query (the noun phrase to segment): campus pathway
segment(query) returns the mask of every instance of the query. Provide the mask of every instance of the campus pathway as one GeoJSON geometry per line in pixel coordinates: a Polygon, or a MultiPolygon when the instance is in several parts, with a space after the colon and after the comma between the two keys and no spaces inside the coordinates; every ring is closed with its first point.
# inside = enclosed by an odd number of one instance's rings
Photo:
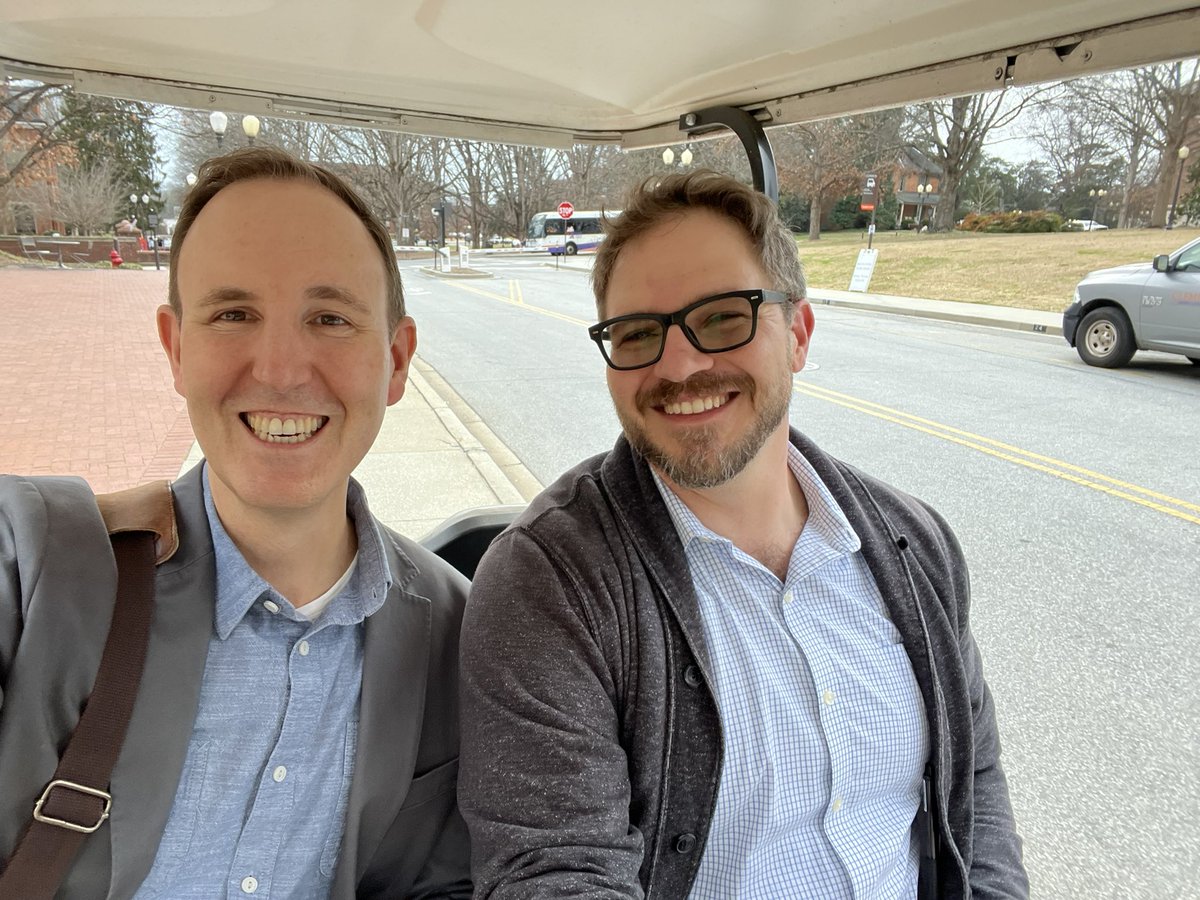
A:
{"type": "Polygon", "coordinates": [[[126,271],[6,267],[0,270],[0,471],[25,474],[76,474],[86,478],[97,492],[118,489],[149,479],[175,477],[194,440],[182,398],[175,394],[154,327],[154,310],[166,299],[167,271],[126,271]]]}

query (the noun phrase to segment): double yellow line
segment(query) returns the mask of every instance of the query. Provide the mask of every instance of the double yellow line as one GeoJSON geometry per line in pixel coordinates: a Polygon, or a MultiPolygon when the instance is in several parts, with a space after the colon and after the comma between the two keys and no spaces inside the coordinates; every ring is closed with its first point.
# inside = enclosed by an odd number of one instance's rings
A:
{"type": "MultiPolygon", "coordinates": [[[[884,420],[969,449],[1139,505],[1200,526],[1200,505],[1154,491],[1078,466],[967,431],[808,383],[794,382],[795,392],[884,420]]],[[[472,284],[458,281],[448,282],[466,291],[529,311],[585,327],[591,323],[575,317],[525,303],[519,280],[510,278],[506,295],[480,288],[472,284]]]]}
{"type": "Polygon", "coordinates": [[[970,432],[811,384],[794,382],[795,392],[828,402],[908,428],[954,444],[1116,497],[1194,524],[1200,524],[1200,505],[1195,504],[1104,475],[1100,473],[970,432]]]}
{"type": "Polygon", "coordinates": [[[520,283],[517,279],[509,279],[507,295],[487,290],[466,282],[458,281],[452,281],[446,282],[465,291],[490,299],[509,304],[525,310],[561,320],[568,323],[585,327],[593,323],[578,318],[541,307],[528,305],[524,301],[520,283]]]}

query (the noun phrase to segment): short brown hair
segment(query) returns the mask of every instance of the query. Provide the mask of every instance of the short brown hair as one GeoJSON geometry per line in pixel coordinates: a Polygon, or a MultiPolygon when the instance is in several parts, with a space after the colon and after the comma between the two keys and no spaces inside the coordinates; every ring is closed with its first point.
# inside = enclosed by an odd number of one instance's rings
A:
{"type": "MultiPolygon", "coordinates": [[[[757,251],[763,268],[774,281],[773,285],[751,286],[783,291],[796,300],[806,298],[806,285],[794,238],[779,216],[776,204],[761,193],[728,176],[707,169],[650,178],[630,190],[621,215],[605,220],[605,238],[597,252],[591,278],[599,314],[603,319],[608,288],[616,262],[623,247],[666,220],[695,209],[707,209],[740,225],[757,251]]],[[[795,304],[786,304],[789,319],[795,304]]]]}
{"type": "Polygon", "coordinates": [[[195,185],[188,190],[173,233],[169,271],[169,302],[177,317],[181,316],[182,310],[178,286],[178,266],[180,254],[188,232],[205,205],[219,192],[234,183],[259,179],[294,180],[316,184],[329,190],[353,211],[367,229],[383,260],[387,283],[388,330],[393,331],[406,313],[400,276],[390,237],[382,223],[350,185],[339,176],[322,167],[295,157],[275,147],[258,146],[239,149],[207,160],[200,167],[195,185]]]}

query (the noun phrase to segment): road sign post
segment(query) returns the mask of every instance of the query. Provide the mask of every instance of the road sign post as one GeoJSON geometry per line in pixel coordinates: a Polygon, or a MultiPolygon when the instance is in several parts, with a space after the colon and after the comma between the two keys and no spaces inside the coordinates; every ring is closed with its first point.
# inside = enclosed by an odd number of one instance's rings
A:
{"type": "Polygon", "coordinates": [[[574,210],[573,204],[569,201],[564,200],[557,205],[557,212],[563,220],[562,231],[563,239],[561,252],[556,259],[556,269],[559,261],[558,257],[567,255],[567,240],[568,220],[573,216],[574,210]]]}
{"type": "Polygon", "coordinates": [[[860,203],[860,210],[871,212],[868,233],[868,249],[871,249],[873,237],[875,230],[875,220],[877,201],[877,175],[870,173],[865,176],[860,203]]]}

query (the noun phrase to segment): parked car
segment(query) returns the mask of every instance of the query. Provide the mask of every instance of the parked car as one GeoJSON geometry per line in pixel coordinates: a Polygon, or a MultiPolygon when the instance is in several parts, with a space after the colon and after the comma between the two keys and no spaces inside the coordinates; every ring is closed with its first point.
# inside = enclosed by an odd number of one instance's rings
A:
{"type": "Polygon", "coordinates": [[[1072,304],[1063,313],[1063,335],[1088,365],[1113,368],[1125,365],[1137,350],[1154,350],[1181,354],[1200,367],[1200,238],[1171,253],[1155,256],[1152,262],[1133,264],[1090,272],[1077,286],[1072,304]]]}
{"type": "Polygon", "coordinates": [[[1065,230],[1072,231],[1084,231],[1107,230],[1110,227],[1094,220],[1070,219],[1065,225],[1065,230]]]}

